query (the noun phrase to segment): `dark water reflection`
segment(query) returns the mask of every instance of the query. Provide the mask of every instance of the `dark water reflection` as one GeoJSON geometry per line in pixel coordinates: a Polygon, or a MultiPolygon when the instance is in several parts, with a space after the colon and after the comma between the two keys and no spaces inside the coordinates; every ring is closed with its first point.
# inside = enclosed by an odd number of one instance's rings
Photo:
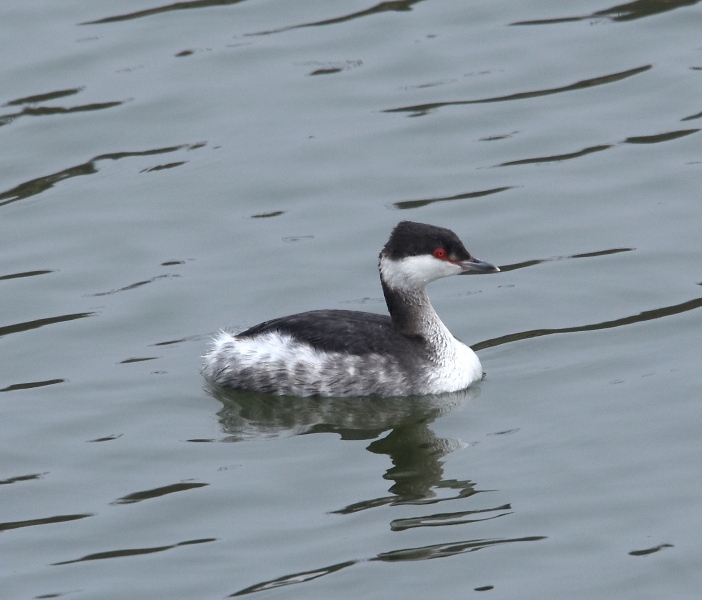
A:
{"type": "Polygon", "coordinates": [[[307,398],[283,397],[210,388],[209,392],[223,403],[223,409],[218,413],[221,426],[228,436],[224,441],[243,441],[249,439],[280,437],[313,433],[338,433],[342,439],[374,439],[386,430],[413,427],[419,427],[426,430],[432,421],[478,396],[480,387],[473,387],[456,393],[421,397],[371,398],[307,398]]]}
{"type": "MultiPolygon", "coordinates": [[[[0,532],[9,530],[35,526],[59,523],[92,517],[94,514],[70,514],[66,515],[55,515],[50,517],[33,519],[28,519],[20,521],[10,522],[0,522],[0,532]]],[[[22,480],[18,478],[15,480],[22,480]]]]}
{"type": "MultiPolygon", "coordinates": [[[[347,515],[387,505],[412,505],[424,508],[456,500],[473,499],[487,490],[476,489],[476,483],[470,480],[444,479],[443,457],[465,446],[460,440],[438,436],[431,427],[435,420],[477,397],[481,388],[473,387],[456,393],[437,396],[410,398],[344,398],[336,399],[280,397],[215,389],[208,390],[224,405],[218,414],[220,425],[227,436],[223,441],[235,442],[319,433],[336,433],[344,440],[374,440],[366,447],[369,452],[388,456],[392,465],[381,477],[391,482],[388,495],[360,500],[332,511],[332,514],[347,515]]],[[[513,538],[469,539],[416,547],[400,548],[364,558],[345,561],[256,583],[233,593],[237,596],[298,583],[304,583],[361,563],[414,561],[446,557],[513,542],[543,540],[543,535],[513,538]]],[[[389,524],[390,530],[396,532],[422,528],[434,528],[483,522],[512,514],[512,504],[501,503],[493,506],[482,505],[472,509],[433,511],[394,519],[389,524]]]]}
{"type": "Polygon", "coordinates": [[[335,25],[348,22],[356,19],[388,12],[406,12],[411,10],[413,5],[423,0],[389,0],[377,4],[367,9],[327,19],[287,26],[272,30],[258,32],[250,35],[267,35],[307,27],[311,27],[335,25]]]}
{"type": "Polygon", "coordinates": [[[216,538],[205,538],[201,539],[188,540],[172,544],[160,546],[135,548],[127,548],[89,554],[76,559],[52,563],[52,566],[70,565],[76,563],[109,559],[117,559],[136,556],[154,554],[180,547],[212,542],[216,541],[216,538]]]}
{"type": "Polygon", "coordinates": [[[80,23],[82,25],[90,25],[111,23],[142,18],[175,11],[206,8],[211,7],[233,5],[241,2],[244,0],[192,0],[167,4],[157,7],[124,14],[107,17],[97,20],[80,23]]]}
{"type": "Polygon", "coordinates": [[[645,72],[651,69],[652,65],[648,64],[642,66],[593,78],[583,79],[567,85],[543,89],[532,90],[485,98],[429,103],[392,108],[382,111],[388,113],[410,113],[411,117],[424,116],[440,108],[455,106],[514,101],[519,100],[526,100],[540,97],[586,89],[618,82],[645,72]]]}
{"type": "MultiPolygon", "coordinates": [[[[58,172],[36,178],[22,183],[6,191],[0,191],[0,207],[42,193],[52,188],[55,184],[75,177],[95,174],[99,172],[98,165],[101,161],[114,161],[126,158],[143,157],[175,152],[182,150],[193,150],[203,147],[202,143],[172,146],[140,151],[131,151],[115,152],[98,155],[86,162],[62,170],[58,172]]],[[[186,161],[179,161],[180,165],[186,161]]],[[[148,169],[152,171],[156,169],[148,169]]]]}
{"type": "Polygon", "coordinates": [[[571,259],[600,257],[618,253],[634,251],[635,248],[621,247],[623,248],[614,248],[595,251],[564,256],[557,256],[541,259],[531,259],[517,263],[502,265],[499,266],[501,272],[506,272],[516,270],[533,266],[548,262],[571,259]]]}
{"type": "Polygon", "coordinates": [[[590,146],[573,152],[527,158],[509,161],[494,165],[499,167],[556,162],[560,162],[577,158],[616,147],[622,144],[653,144],[671,141],[679,138],[698,133],[700,129],[685,129],[683,130],[674,130],[658,134],[639,136],[630,136],[620,142],[614,143],[608,143],[594,146],[590,146]]]}
{"type": "Polygon", "coordinates": [[[227,436],[223,441],[240,441],[316,433],[335,433],[345,440],[375,440],[367,448],[371,453],[388,455],[393,465],[382,477],[393,482],[389,490],[391,495],[359,501],[332,512],[347,514],[387,504],[438,502],[435,490],[441,488],[452,490],[451,498],[472,496],[476,492],[471,481],[444,481],[441,458],[464,446],[459,440],[439,437],[431,430],[431,425],[438,417],[451,411],[479,395],[479,386],[451,394],[413,398],[296,398],[217,390],[210,391],[224,405],[218,414],[220,423],[227,436]]]}
{"type": "MultiPolygon", "coordinates": [[[[369,559],[345,561],[303,572],[297,572],[250,586],[233,593],[228,597],[235,597],[298,583],[305,583],[323,576],[335,573],[343,569],[365,562],[382,562],[391,563],[396,562],[428,560],[436,558],[451,557],[462,554],[496,546],[521,542],[533,542],[545,540],[546,536],[526,536],[517,538],[485,539],[469,540],[389,551],[381,553],[369,559]]],[[[483,586],[486,591],[494,586],[483,586]]]]}
{"type": "Polygon", "coordinates": [[[697,298],[682,303],[645,311],[617,319],[571,327],[532,330],[509,334],[474,344],[471,347],[476,351],[517,341],[549,335],[604,330],[663,318],[691,311],[702,307],[702,298],[697,298]]]}
{"type": "MultiPolygon", "coordinates": [[[[94,25],[125,21],[176,11],[233,5],[244,1],[242,0],[192,0],[166,4],[162,6],[119,15],[112,16],[81,23],[81,25],[94,25]]],[[[423,0],[391,0],[378,3],[370,8],[333,18],[288,26],[273,30],[260,32],[250,35],[264,35],[307,27],[339,24],[359,18],[380,13],[391,12],[409,11],[413,5],[423,0]]]]}
{"type": "Polygon", "coordinates": [[[597,11],[587,15],[546,19],[529,20],[511,23],[511,25],[536,25],[553,24],[586,20],[607,18],[615,22],[624,22],[657,15],[672,10],[697,4],[698,0],[638,0],[629,3],[621,4],[597,11]]]}
{"type": "Polygon", "coordinates": [[[484,190],[467,192],[454,195],[423,199],[419,199],[395,202],[391,205],[398,209],[415,209],[441,202],[445,202],[478,198],[494,194],[513,189],[513,186],[503,186],[501,187],[484,190]]]}
{"type": "MultiPolygon", "coordinates": [[[[473,500],[487,490],[476,490],[476,483],[469,480],[444,479],[442,457],[465,445],[459,440],[437,436],[431,426],[437,418],[458,408],[479,395],[480,387],[474,387],[457,393],[438,396],[414,398],[351,398],[332,399],[279,397],[214,389],[209,390],[223,405],[218,414],[220,425],[227,436],[223,441],[235,442],[316,433],[336,433],[344,440],[374,439],[367,447],[369,452],[388,456],[393,465],[381,476],[391,482],[388,495],[361,500],[330,512],[334,514],[347,515],[387,505],[414,505],[419,510],[456,500],[473,500]]],[[[448,557],[501,545],[544,540],[545,536],[464,539],[422,546],[402,547],[369,556],[290,573],[253,584],[232,593],[232,597],[310,581],[364,563],[417,561],[448,557]]],[[[462,502],[460,510],[435,510],[393,519],[389,524],[391,531],[398,532],[421,528],[434,528],[483,522],[512,514],[512,504],[484,505],[466,510],[462,502]]]]}

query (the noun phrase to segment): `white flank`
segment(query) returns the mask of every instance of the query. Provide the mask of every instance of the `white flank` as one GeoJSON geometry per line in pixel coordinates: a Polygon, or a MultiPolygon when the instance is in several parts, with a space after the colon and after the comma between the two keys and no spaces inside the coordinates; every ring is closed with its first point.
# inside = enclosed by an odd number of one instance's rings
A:
{"type": "Polygon", "coordinates": [[[314,370],[319,370],[329,358],[327,353],[313,349],[309,346],[295,341],[289,335],[283,335],[278,332],[270,332],[251,338],[238,338],[228,332],[223,331],[214,339],[212,348],[204,357],[207,371],[210,366],[216,367],[216,361],[225,358],[227,363],[232,366],[236,366],[237,370],[251,367],[263,368],[267,365],[293,364],[302,362],[314,370]]]}

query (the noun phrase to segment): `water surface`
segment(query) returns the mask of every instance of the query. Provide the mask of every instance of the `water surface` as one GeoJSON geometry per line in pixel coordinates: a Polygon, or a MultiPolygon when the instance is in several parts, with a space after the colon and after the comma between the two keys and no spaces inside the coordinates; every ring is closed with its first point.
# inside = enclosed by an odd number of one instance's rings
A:
{"type": "Polygon", "coordinates": [[[5,151],[0,166],[0,412],[0,573],[4,598],[269,598],[404,598],[488,595],[503,598],[697,598],[701,586],[699,532],[700,396],[700,146],[702,54],[699,42],[700,6],[695,2],[635,2],[613,6],[584,0],[556,5],[543,2],[216,2],[26,3],[8,0],[0,8],[1,55],[0,137],[5,151]],[[198,372],[210,336],[223,326],[243,327],[284,314],[321,307],[385,312],[376,269],[377,253],[401,218],[454,228],[472,253],[501,267],[501,274],[451,278],[429,288],[435,306],[453,333],[477,349],[488,377],[464,393],[429,399],[335,401],[274,399],[255,395],[211,393],[198,372]]]}

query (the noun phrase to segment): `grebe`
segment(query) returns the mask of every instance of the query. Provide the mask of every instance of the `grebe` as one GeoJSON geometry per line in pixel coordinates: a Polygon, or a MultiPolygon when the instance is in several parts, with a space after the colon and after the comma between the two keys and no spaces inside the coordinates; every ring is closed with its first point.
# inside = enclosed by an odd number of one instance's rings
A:
{"type": "Polygon", "coordinates": [[[214,340],[212,347],[204,357],[203,375],[214,384],[232,389],[287,396],[402,396],[437,394],[462,390],[483,377],[482,367],[476,354],[451,334],[433,308],[425,290],[427,284],[440,278],[471,271],[498,272],[497,266],[472,257],[456,234],[450,229],[402,220],[393,230],[379,257],[380,279],[390,316],[347,310],[316,310],[266,321],[236,335],[223,330],[214,340]]]}

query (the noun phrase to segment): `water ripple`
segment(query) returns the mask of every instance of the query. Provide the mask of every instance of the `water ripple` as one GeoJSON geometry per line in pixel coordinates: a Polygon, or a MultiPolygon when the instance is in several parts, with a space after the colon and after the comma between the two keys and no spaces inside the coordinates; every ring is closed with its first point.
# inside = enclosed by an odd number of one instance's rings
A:
{"type": "Polygon", "coordinates": [[[58,182],[78,176],[94,174],[98,172],[97,163],[106,160],[118,160],[133,157],[149,156],[173,152],[184,149],[195,149],[200,147],[204,144],[196,144],[192,145],[182,145],[166,147],[142,151],[118,152],[99,155],[86,162],[49,175],[44,176],[28,181],[4,192],[0,192],[0,207],[44,192],[50,189],[58,182]]]}
{"type": "Polygon", "coordinates": [[[2,106],[17,106],[25,104],[32,104],[40,102],[49,101],[77,94],[84,90],[82,86],[77,88],[72,88],[44,93],[20,98],[7,102],[2,106]]]}
{"type": "Polygon", "coordinates": [[[325,575],[331,574],[350,566],[355,565],[358,561],[351,560],[318,569],[292,574],[250,586],[232,594],[227,597],[232,597],[244,595],[254,592],[263,591],[297,583],[302,583],[316,579],[325,575]]]}
{"type": "MultiPolygon", "coordinates": [[[[19,112],[0,115],[0,126],[6,125],[23,116],[41,116],[61,114],[69,114],[79,112],[85,112],[112,108],[124,104],[125,101],[111,101],[113,102],[96,103],[67,107],[26,106],[19,112]]],[[[78,87],[48,92],[19,98],[7,102],[2,106],[7,107],[29,105],[36,105],[37,103],[49,101],[74,95],[83,91],[84,87],[78,87]]]]}
{"type": "Polygon", "coordinates": [[[681,121],[686,121],[695,120],[701,118],[702,118],[702,112],[701,112],[682,118],[681,121]]]}
{"type": "Polygon", "coordinates": [[[156,360],[160,357],[152,356],[148,356],[150,357],[134,357],[126,359],[123,360],[118,363],[120,364],[129,364],[148,361],[155,360],[156,360]]]}
{"type": "Polygon", "coordinates": [[[628,555],[635,556],[644,556],[652,554],[657,552],[665,548],[670,548],[674,547],[672,544],[664,543],[653,547],[645,549],[639,550],[630,551],[628,555]]]}
{"type": "Polygon", "coordinates": [[[505,539],[494,539],[488,540],[484,539],[447,543],[414,548],[403,549],[379,554],[377,558],[370,560],[393,561],[404,561],[427,560],[437,558],[443,558],[495,546],[520,542],[527,542],[540,541],[548,538],[544,536],[528,536],[528,537],[505,539]]]}
{"type": "Polygon", "coordinates": [[[626,138],[623,143],[638,144],[651,144],[670,141],[696,133],[700,131],[700,129],[687,129],[683,130],[680,130],[645,136],[635,136],[626,138]]]}
{"type": "MultiPolygon", "coordinates": [[[[402,448],[409,459],[404,460],[403,468],[392,467],[382,478],[395,481],[397,483],[390,489],[395,495],[375,498],[356,502],[334,511],[329,514],[351,514],[388,505],[428,505],[469,498],[484,491],[475,489],[475,483],[469,480],[437,480],[437,476],[441,476],[441,464],[439,460],[432,462],[425,460],[420,455],[419,460],[416,455],[426,450],[426,454],[434,459],[440,458],[449,452],[444,452],[438,456],[434,451],[437,445],[428,447],[416,446],[413,457],[411,453],[413,449],[406,447],[402,448]],[[437,490],[451,490],[457,492],[450,495],[438,498],[434,496],[437,490]]],[[[399,452],[385,452],[397,466],[399,452]]],[[[385,440],[379,440],[380,445],[386,444],[385,440]]]]}
{"type": "Polygon", "coordinates": [[[167,13],[172,11],[224,6],[238,4],[244,0],[193,0],[189,1],[177,2],[149,9],[113,16],[91,21],[79,23],[79,25],[89,25],[102,24],[125,21],[151,16],[158,14],[167,13]]]}
{"type": "Polygon", "coordinates": [[[369,8],[338,17],[312,22],[282,27],[281,28],[248,34],[246,35],[253,36],[268,35],[308,27],[332,25],[346,22],[371,15],[387,12],[403,12],[410,11],[412,6],[423,0],[391,0],[379,3],[369,8]]]}
{"type": "Polygon", "coordinates": [[[613,320],[578,326],[553,329],[539,329],[505,335],[471,345],[475,351],[527,339],[549,335],[604,330],[662,318],[686,312],[702,307],[702,298],[698,298],[683,303],[641,312],[637,314],[613,320]]]}
{"type": "Polygon", "coordinates": [[[544,96],[579,90],[601,85],[617,82],[650,70],[653,66],[649,64],[628,70],[589,79],[581,80],[574,83],[559,87],[515,93],[507,95],[471,100],[465,100],[429,103],[382,110],[386,113],[405,112],[413,113],[409,116],[423,116],[436,109],[451,106],[467,105],[485,103],[500,102],[529,99],[544,96]]]}
{"type": "Polygon", "coordinates": [[[146,500],[160,497],[166,495],[207,486],[207,483],[179,483],[143,491],[135,492],[122,497],[111,503],[113,505],[137,503],[146,500]]]}
{"type": "Polygon", "coordinates": [[[0,392],[6,392],[30,389],[63,383],[66,380],[62,379],[52,379],[50,380],[28,382],[13,384],[1,389],[0,388],[0,392]]]}
{"type": "Polygon", "coordinates": [[[606,144],[585,148],[575,152],[548,156],[531,158],[514,160],[498,164],[498,167],[551,162],[558,162],[577,158],[612,148],[612,144],[606,144]]]}
{"type": "Polygon", "coordinates": [[[58,515],[50,517],[11,522],[0,523],[0,532],[15,529],[34,526],[60,523],[82,519],[93,516],[93,514],[73,514],[69,515],[58,515]]]}
{"type": "Polygon", "coordinates": [[[439,197],[427,199],[421,199],[396,202],[392,204],[392,208],[403,209],[411,209],[418,208],[432,204],[442,202],[469,199],[487,196],[509,190],[514,188],[514,186],[505,186],[501,187],[458,194],[450,196],[439,197]]]}
{"type": "Polygon", "coordinates": [[[85,312],[83,313],[78,313],[62,315],[55,317],[46,318],[23,322],[7,326],[0,327],[0,337],[9,334],[27,331],[33,329],[39,328],[48,325],[69,321],[94,316],[96,312],[85,312]]]}
{"type": "Polygon", "coordinates": [[[594,12],[588,15],[547,19],[540,19],[514,22],[509,25],[543,25],[606,18],[616,22],[624,22],[656,15],[679,8],[696,5],[699,0],[637,0],[633,2],[618,5],[594,12]]]}
{"type": "Polygon", "coordinates": [[[9,274],[0,276],[0,280],[6,280],[18,278],[22,278],[35,276],[52,273],[52,270],[35,270],[33,271],[28,271],[9,274]]]}
{"type": "Polygon", "coordinates": [[[390,525],[391,531],[403,531],[409,529],[423,527],[439,527],[451,525],[467,524],[495,519],[512,513],[510,503],[505,505],[493,508],[476,510],[455,512],[398,519],[391,521],[390,525]],[[490,513],[501,510],[500,514],[492,515],[480,518],[464,518],[486,513],[490,513]]]}
{"type": "Polygon", "coordinates": [[[4,485],[27,481],[42,479],[42,477],[48,473],[46,472],[42,473],[36,473],[28,475],[17,476],[9,478],[4,480],[0,480],[0,485],[4,485]]]}
{"type": "Polygon", "coordinates": [[[94,103],[69,107],[26,107],[20,112],[0,115],[0,126],[8,124],[23,116],[42,116],[62,114],[70,114],[78,112],[86,112],[113,108],[122,105],[126,101],[111,101],[113,102],[94,103]]]}
{"type": "Polygon", "coordinates": [[[527,536],[527,537],[504,539],[485,539],[471,540],[404,549],[381,553],[372,558],[363,560],[351,560],[312,570],[295,573],[249,586],[234,593],[228,597],[234,597],[272,589],[288,585],[308,582],[323,576],[335,573],[343,569],[360,563],[377,561],[388,562],[414,561],[448,557],[501,545],[523,542],[531,542],[545,540],[546,536],[527,536]]]}
{"type": "Polygon", "coordinates": [[[158,275],[146,280],[141,281],[130,284],[121,288],[113,289],[105,292],[101,292],[90,294],[90,296],[97,297],[111,295],[119,292],[128,291],[141,287],[145,285],[164,278],[180,277],[176,274],[161,274],[163,275],[158,275]]]}
{"type": "Polygon", "coordinates": [[[628,137],[621,142],[612,144],[604,144],[585,148],[576,152],[547,156],[521,159],[505,162],[494,166],[498,167],[511,166],[529,164],[536,164],[569,160],[605,150],[624,144],[653,144],[665,142],[678,139],[699,132],[701,129],[686,129],[684,130],[676,130],[652,135],[628,137]]]}
{"type": "Polygon", "coordinates": [[[516,270],[533,266],[548,262],[553,262],[563,260],[598,257],[627,252],[634,251],[636,248],[626,247],[621,248],[614,248],[562,256],[556,256],[544,259],[535,259],[504,265],[499,265],[500,271],[505,272],[516,270]]]}
{"type": "Polygon", "coordinates": [[[149,554],[161,552],[178,547],[190,545],[206,543],[216,541],[216,538],[205,538],[201,539],[189,540],[170,545],[153,547],[122,549],[102,552],[86,555],[81,558],[53,563],[52,566],[64,565],[87,561],[108,559],[113,558],[119,558],[149,554]]]}

